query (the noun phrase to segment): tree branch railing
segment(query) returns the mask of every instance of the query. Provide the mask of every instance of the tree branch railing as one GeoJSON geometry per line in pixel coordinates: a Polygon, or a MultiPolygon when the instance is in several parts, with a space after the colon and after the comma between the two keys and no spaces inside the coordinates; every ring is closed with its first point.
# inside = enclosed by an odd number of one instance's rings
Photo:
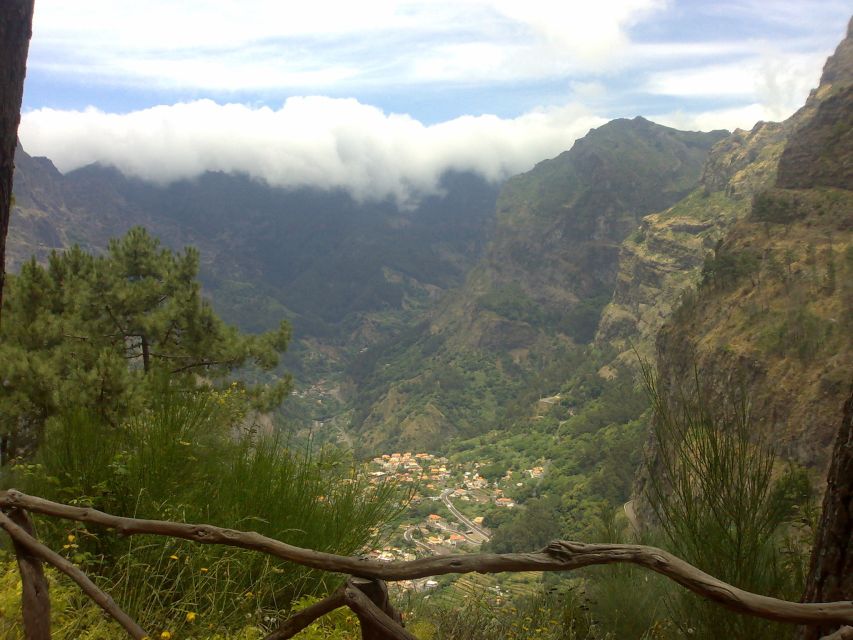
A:
{"type": "Polygon", "coordinates": [[[26,525],[27,512],[108,527],[123,535],[148,534],[184,539],[204,544],[226,545],[261,552],[287,562],[350,576],[346,584],[323,600],[295,614],[267,636],[266,640],[283,640],[294,636],[317,619],[342,606],[348,606],[360,620],[363,638],[370,640],[417,640],[403,625],[401,617],[389,603],[385,581],[396,581],[450,574],[538,571],[567,571],[594,565],[625,563],[635,564],[665,576],[700,596],[738,613],[791,624],[814,625],[837,625],[841,628],[823,640],[853,638],[853,602],[805,603],[790,602],[745,591],[715,578],[664,550],[649,546],[629,544],[592,544],[568,541],[554,541],[538,552],[501,554],[472,554],[423,558],[410,561],[385,562],[337,555],[298,547],[249,531],[241,531],[204,524],[192,524],[116,516],[90,508],[65,505],[11,490],[0,491],[0,526],[12,539],[22,575],[25,632],[27,640],[50,640],[49,627],[28,626],[28,619],[36,618],[27,607],[46,607],[47,582],[36,566],[40,561],[52,565],[75,581],[85,593],[136,640],[141,640],[148,635],[78,568],[34,538],[26,525]]]}

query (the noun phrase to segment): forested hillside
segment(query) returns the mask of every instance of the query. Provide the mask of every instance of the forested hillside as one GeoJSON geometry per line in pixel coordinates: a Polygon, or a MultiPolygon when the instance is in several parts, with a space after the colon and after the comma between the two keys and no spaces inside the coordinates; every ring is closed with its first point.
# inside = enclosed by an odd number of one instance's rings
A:
{"type": "Polygon", "coordinates": [[[616,276],[619,246],[644,215],[678,201],[696,185],[709,148],[726,134],[680,132],[639,118],[614,121],[589,133],[570,150],[505,183],[498,200],[495,227],[490,234],[484,257],[470,272],[464,285],[447,296],[437,308],[400,340],[368,350],[353,366],[353,376],[359,386],[354,424],[367,447],[442,447],[449,435],[468,435],[508,425],[507,411],[527,413],[531,400],[554,393],[565,380],[567,367],[578,347],[591,342],[602,308],[610,299],[616,276]]]}

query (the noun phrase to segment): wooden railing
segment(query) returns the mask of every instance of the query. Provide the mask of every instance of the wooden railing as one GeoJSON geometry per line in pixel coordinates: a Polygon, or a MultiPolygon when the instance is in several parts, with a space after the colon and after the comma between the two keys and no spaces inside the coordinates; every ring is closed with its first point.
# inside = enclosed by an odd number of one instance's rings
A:
{"type": "Polygon", "coordinates": [[[796,603],[747,592],[719,580],[665,551],[654,547],[628,544],[592,544],[556,540],[539,552],[506,554],[474,554],[429,557],[410,561],[383,562],[343,556],[301,548],[252,532],[239,531],[208,525],[119,517],[90,508],[65,505],[11,490],[0,492],[0,526],[12,539],[22,579],[22,602],[24,629],[27,640],[46,640],[50,639],[48,590],[41,563],[50,564],[76,582],[85,593],[137,640],[151,637],[75,565],[37,540],[33,535],[28,512],[108,527],[123,535],[146,534],[185,539],[204,544],[226,545],[261,552],[282,560],[321,570],[350,575],[343,586],[323,600],[295,614],[267,636],[265,640],[283,640],[294,636],[317,619],[339,607],[349,607],[359,619],[363,638],[371,640],[417,640],[403,625],[401,615],[390,605],[385,582],[450,574],[537,571],[568,571],[592,565],[623,563],[636,564],[663,575],[702,597],[738,613],[786,623],[808,625],[839,625],[839,629],[822,640],[853,640],[853,602],[796,603]]]}

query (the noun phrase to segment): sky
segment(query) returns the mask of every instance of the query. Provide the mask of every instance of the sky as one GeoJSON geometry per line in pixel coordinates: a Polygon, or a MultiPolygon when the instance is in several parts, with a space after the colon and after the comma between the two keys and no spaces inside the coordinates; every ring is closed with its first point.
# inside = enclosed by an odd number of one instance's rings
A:
{"type": "Polygon", "coordinates": [[[117,167],[125,174],[160,183],[193,178],[206,171],[242,172],[277,186],[343,188],[360,200],[392,198],[403,204],[435,190],[446,170],[469,170],[496,181],[531,168],[537,162],[559,154],[590,129],[614,118],[643,116],[662,124],[690,130],[750,128],[759,120],[782,120],[799,108],[819,79],[822,65],[844,35],[853,4],[845,0],[325,0],[36,0],[20,134],[26,152],[51,158],[62,172],[99,162],[117,167]]]}

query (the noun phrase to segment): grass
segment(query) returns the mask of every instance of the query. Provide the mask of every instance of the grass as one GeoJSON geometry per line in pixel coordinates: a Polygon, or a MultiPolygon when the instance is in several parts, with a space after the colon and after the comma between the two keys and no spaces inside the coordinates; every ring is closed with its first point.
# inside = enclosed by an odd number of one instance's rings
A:
{"type": "MultiPolygon", "coordinates": [[[[352,556],[374,540],[378,526],[396,516],[407,497],[392,484],[370,485],[346,455],[336,450],[290,449],[283,440],[232,427],[232,409],[226,394],[180,394],[166,391],[152,409],[115,428],[84,411],[71,412],[52,421],[46,442],[32,464],[19,465],[14,483],[30,493],[62,502],[92,506],[117,515],[212,524],[253,531],[304,547],[352,556]]],[[[64,521],[38,518],[38,537],[86,570],[100,586],[112,594],[120,606],[147,628],[181,631],[198,626],[186,619],[188,614],[205,622],[210,633],[233,634],[249,625],[266,628],[304,594],[321,594],[337,586],[337,578],[244,550],[152,536],[118,537],[115,533],[64,521]]],[[[92,620],[80,615],[59,638],[85,637],[92,620]]]]}

